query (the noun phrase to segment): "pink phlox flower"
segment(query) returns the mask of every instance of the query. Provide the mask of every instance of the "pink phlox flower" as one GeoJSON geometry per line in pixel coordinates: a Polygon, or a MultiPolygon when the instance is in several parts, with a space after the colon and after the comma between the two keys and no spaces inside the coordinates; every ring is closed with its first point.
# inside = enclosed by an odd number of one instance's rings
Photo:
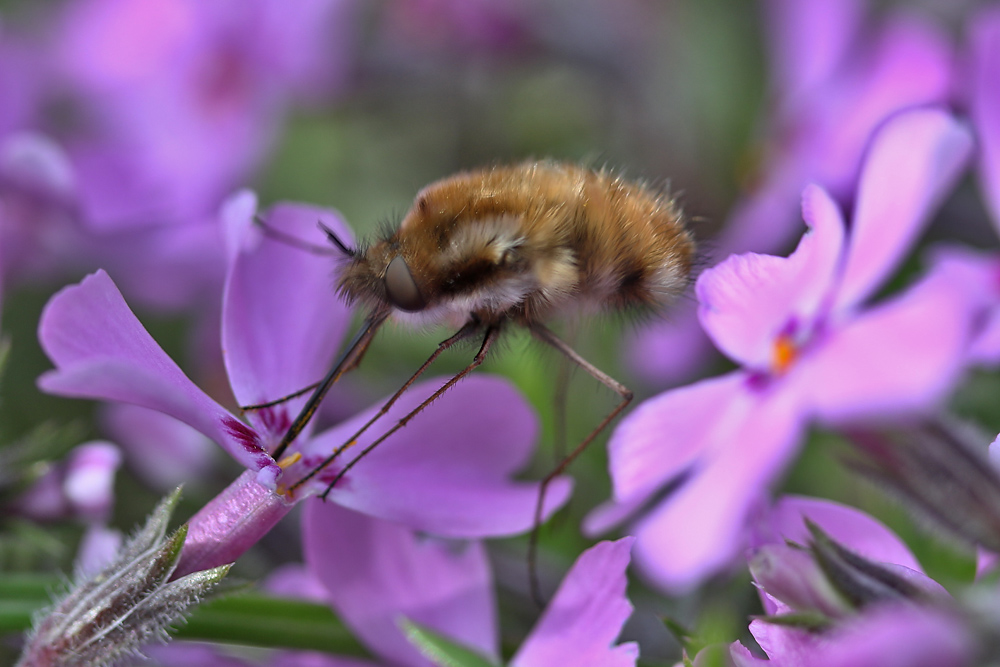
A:
{"type": "Polygon", "coordinates": [[[815,420],[829,426],[933,410],[957,381],[983,313],[982,298],[974,297],[955,271],[937,267],[903,292],[874,305],[866,303],[905,255],[925,222],[960,172],[972,148],[968,131],[944,111],[925,109],[899,114],[877,134],[864,164],[851,223],[846,225],[836,204],[823,189],[810,185],[803,194],[803,216],[809,229],[789,258],[751,254],[734,256],[702,275],[697,284],[701,322],[719,349],[741,366],[737,371],[659,395],[637,407],[613,433],[609,446],[615,500],[588,518],[588,529],[597,532],[635,513],[671,480],[679,486],[664,502],[658,503],[636,523],[636,563],[655,583],[670,591],[686,590],[731,561],[745,539],[745,519],[793,457],[807,425],[815,420]]]}
{"type": "Polygon", "coordinates": [[[53,465],[14,502],[12,508],[16,513],[40,521],[48,521],[71,518],[91,524],[103,524],[109,519],[114,502],[114,480],[122,458],[119,448],[110,442],[96,441],[82,444],[74,448],[62,462],[53,465]]]}
{"type": "Polygon", "coordinates": [[[95,229],[109,230],[161,224],[189,224],[211,214],[225,195],[252,173],[272,146],[285,111],[297,93],[319,98],[316,91],[329,90],[341,76],[349,40],[333,36],[347,27],[350,3],[339,0],[309,0],[290,5],[272,0],[201,2],[190,0],[151,0],[137,4],[120,0],[86,0],[67,4],[53,38],[52,67],[89,122],[67,142],[75,164],[85,179],[81,184],[81,198],[86,220],[95,229]]]}
{"type": "MultiPolygon", "coordinates": [[[[39,378],[40,387],[54,394],[127,403],[168,415],[215,441],[248,471],[191,519],[183,555],[175,576],[229,562],[254,543],[301,498],[324,491],[351,458],[340,459],[299,487],[293,486],[373,415],[377,405],[326,431],[314,434],[312,426],[300,435],[280,465],[269,454],[306,400],[305,396],[247,414],[244,422],[198,388],[144,330],[107,274],[102,270],[57,293],[46,306],[39,327],[40,343],[56,367],[39,378]]],[[[330,501],[435,534],[470,537],[519,533],[531,527],[538,485],[509,479],[529,461],[538,427],[530,407],[507,381],[476,374],[459,384],[351,470],[329,494],[330,501]]],[[[250,405],[289,395],[323,377],[349,323],[348,310],[331,290],[331,260],[266,236],[254,222],[255,199],[243,193],[226,205],[223,216],[230,258],[222,309],[223,356],[236,403],[250,405]]],[[[298,205],[279,205],[265,216],[268,226],[320,246],[326,242],[316,223],[322,220],[346,240],[351,234],[332,212],[298,205]]],[[[381,428],[387,428],[439,387],[441,379],[418,382],[386,415],[381,428]]],[[[569,480],[559,480],[550,491],[546,515],[562,504],[570,493],[569,480]]],[[[372,428],[347,454],[352,458],[383,431],[372,428]]]]}

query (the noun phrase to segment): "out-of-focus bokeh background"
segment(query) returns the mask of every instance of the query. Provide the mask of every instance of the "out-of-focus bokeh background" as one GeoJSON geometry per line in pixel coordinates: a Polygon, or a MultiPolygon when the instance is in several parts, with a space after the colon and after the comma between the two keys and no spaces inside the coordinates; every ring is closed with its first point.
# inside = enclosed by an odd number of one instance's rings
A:
{"type": "MultiPolygon", "coordinates": [[[[796,66],[775,43],[773,14],[757,3],[727,0],[329,0],[202,3],[173,0],[6,0],[0,4],[0,243],[4,334],[11,344],[0,393],[1,481],[10,511],[0,527],[0,567],[6,572],[70,570],[85,520],[63,511],[41,521],[16,510],[17,498],[74,444],[109,439],[124,449],[108,523],[126,530],[144,517],[168,484],[151,482],[148,466],[124,438],[126,418],[91,403],[45,396],[35,388],[35,378],[50,366],[34,337],[41,308],[54,291],[99,267],[107,268],[142,321],[191,377],[225,405],[234,406],[218,359],[217,327],[224,253],[213,222],[226,197],[241,188],[256,190],[263,208],[283,200],[335,208],[362,237],[398,220],[421,186],[463,169],[533,158],[552,158],[612,169],[675,194],[690,220],[708,265],[735,204],[760,186],[768,164],[802,128],[786,122],[782,83],[796,66]]],[[[861,505],[890,524],[909,542],[931,575],[946,583],[971,578],[974,557],[931,541],[895,506],[843,471],[837,436],[816,432],[783,488],[861,505]]],[[[679,649],[656,615],[669,614],[718,642],[745,634],[745,616],[757,610],[748,575],[735,573],[686,598],[670,600],[634,581],[629,592],[638,609],[624,636],[640,639],[646,659],[676,659],[679,649]]],[[[649,321],[612,317],[586,322],[572,338],[582,354],[645,397],[660,388],[729,368],[718,357],[686,371],[649,371],[667,365],[639,340],[649,321]]],[[[393,329],[377,340],[361,369],[330,396],[324,419],[350,414],[394,389],[447,333],[393,329]]],[[[543,576],[554,583],[588,542],[577,529],[583,516],[610,494],[602,439],[571,468],[578,488],[570,506],[543,531],[543,576]]],[[[535,405],[546,428],[532,475],[551,468],[557,356],[516,331],[483,370],[510,376],[535,405]]],[[[975,2],[876,2],[863,9],[862,33],[900,10],[919,17],[946,43],[959,44],[975,2]]],[[[192,474],[187,476],[179,518],[187,517],[234,477],[239,468],[211,446],[191,445],[192,474]]],[[[503,629],[514,643],[534,612],[523,596],[524,539],[493,546],[501,585],[510,586],[503,629]]],[[[932,235],[996,244],[971,181],[947,202],[932,235]]],[[[579,370],[572,374],[568,415],[570,444],[588,433],[616,398],[579,370]]],[[[292,518],[241,561],[234,573],[254,579],[299,556],[292,518]]],[[[1000,378],[984,373],[973,377],[956,399],[957,409],[997,433],[1000,378]]],[[[440,370],[461,368],[473,350],[450,352],[440,370]]],[[[761,250],[785,253],[794,245],[797,231],[761,250]]]]}

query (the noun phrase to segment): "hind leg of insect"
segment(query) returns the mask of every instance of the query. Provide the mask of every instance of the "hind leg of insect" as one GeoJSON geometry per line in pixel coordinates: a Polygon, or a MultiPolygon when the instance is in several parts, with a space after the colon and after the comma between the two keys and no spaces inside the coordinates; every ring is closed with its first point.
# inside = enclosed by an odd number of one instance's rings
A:
{"type": "MultiPolygon", "coordinates": [[[[553,444],[554,464],[558,465],[566,457],[567,439],[567,415],[569,380],[572,367],[572,361],[567,356],[560,356],[558,364],[558,370],[553,398],[553,444]]],[[[568,345],[572,348],[577,337],[578,326],[573,322],[569,331],[566,335],[568,345]]]]}
{"type": "MultiPolygon", "coordinates": [[[[327,458],[291,487],[293,490],[312,478],[336,459],[347,449],[355,444],[358,438],[386,413],[401,396],[445,350],[481,331],[482,325],[475,319],[465,325],[455,334],[439,344],[437,348],[420,367],[380,409],[375,415],[371,418],[342,445],[333,451],[327,458]]],[[[384,440],[401,428],[412,418],[456,383],[481,364],[498,333],[498,329],[491,327],[487,330],[477,355],[469,365],[450,379],[430,397],[401,419],[395,425],[360,452],[358,456],[345,466],[328,486],[321,498],[325,499],[332,489],[348,470],[384,440]]]]}
{"type": "Polygon", "coordinates": [[[538,541],[547,489],[553,480],[564,472],[567,468],[587,447],[627,406],[633,398],[633,392],[622,384],[596,367],[577,353],[574,349],[541,324],[532,324],[530,330],[537,338],[556,349],[572,362],[587,371],[590,375],[620,396],[622,401],[551,471],[541,481],[535,510],[534,525],[529,538],[528,560],[531,595],[540,608],[544,605],[537,574],[537,559],[538,541]]]}

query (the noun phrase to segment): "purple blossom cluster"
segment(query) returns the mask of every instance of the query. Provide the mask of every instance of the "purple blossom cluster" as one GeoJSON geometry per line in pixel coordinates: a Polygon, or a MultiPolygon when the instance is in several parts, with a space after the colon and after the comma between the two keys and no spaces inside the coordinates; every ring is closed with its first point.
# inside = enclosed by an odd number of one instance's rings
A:
{"type": "MultiPolygon", "coordinates": [[[[541,430],[535,410],[510,379],[477,371],[412,416],[446,378],[420,379],[395,402],[348,376],[279,458],[276,448],[345,343],[354,313],[331,289],[338,264],[330,237],[350,246],[355,235],[338,212],[288,201],[262,208],[248,185],[270,156],[292,111],[343,95],[359,9],[347,0],[196,2],[192,0],[72,0],[30,29],[0,31],[0,126],[0,285],[88,273],[49,297],[38,322],[38,340],[52,367],[36,380],[46,394],[101,401],[100,428],[111,441],[90,441],[31,474],[13,458],[0,478],[7,514],[38,523],[69,519],[85,525],[77,558],[78,584],[36,627],[20,664],[67,664],[95,649],[108,618],[116,640],[105,665],[140,650],[160,665],[248,664],[207,645],[142,646],[205,592],[291,513],[299,514],[298,559],[266,574],[262,590],[328,605],[369,653],[367,659],[278,649],[263,658],[272,665],[475,665],[621,667],[637,665],[646,634],[623,626],[633,613],[627,585],[660,604],[748,570],[760,599],[746,639],[697,653],[700,642],[686,642],[683,665],[710,664],[712,650],[732,666],[978,665],[1000,638],[993,572],[1000,543],[1000,474],[988,436],[967,449],[939,428],[971,373],[994,373],[1000,360],[1000,253],[951,242],[927,244],[926,229],[948,238],[956,198],[978,201],[1000,235],[1000,4],[976,9],[954,44],[943,26],[902,6],[875,17],[863,0],[761,0],[771,80],[760,161],[707,255],[690,300],[670,319],[640,327],[625,349],[642,376],[668,390],[641,401],[613,428],[607,445],[611,498],[593,498],[576,540],[575,559],[534,621],[512,644],[497,602],[498,559],[487,540],[523,535],[568,506],[574,485],[568,476],[554,479],[538,512],[539,482],[526,480],[541,430]],[[935,581],[899,536],[862,510],[824,499],[779,494],[783,480],[816,430],[854,442],[864,470],[945,531],[947,544],[980,549],[980,581],[935,581]],[[115,474],[123,463],[156,492],[226,477],[170,537],[163,511],[128,542],[113,527],[115,474]],[[131,306],[188,315],[223,372],[186,372],[148,330],[131,306]],[[714,349],[727,359],[721,375],[705,371],[714,349]],[[368,452],[385,427],[406,426],[368,452]],[[978,198],[962,181],[971,175],[979,184],[978,198]],[[619,530],[615,541],[581,542],[619,530]]],[[[381,36],[440,59],[457,50],[483,59],[539,47],[530,3],[387,2],[381,36]]]]}

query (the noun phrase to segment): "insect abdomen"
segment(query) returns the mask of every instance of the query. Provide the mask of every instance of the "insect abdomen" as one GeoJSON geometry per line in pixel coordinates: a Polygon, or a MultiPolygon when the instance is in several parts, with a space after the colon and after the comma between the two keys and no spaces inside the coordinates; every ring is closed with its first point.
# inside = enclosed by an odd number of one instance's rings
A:
{"type": "Polygon", "coordinates": [[[579,292],[581,297],[604,309],[612,310],[637,307],[656,308],[669,302],[684,290],[688,283],[694,252],[693,238],[684,226],[682,213],[672,200],[640,184],[626,181],[607,172],[586,172],[584,194],[580,217],[575,223],[574,245],[579,271],[579,292]]]}

